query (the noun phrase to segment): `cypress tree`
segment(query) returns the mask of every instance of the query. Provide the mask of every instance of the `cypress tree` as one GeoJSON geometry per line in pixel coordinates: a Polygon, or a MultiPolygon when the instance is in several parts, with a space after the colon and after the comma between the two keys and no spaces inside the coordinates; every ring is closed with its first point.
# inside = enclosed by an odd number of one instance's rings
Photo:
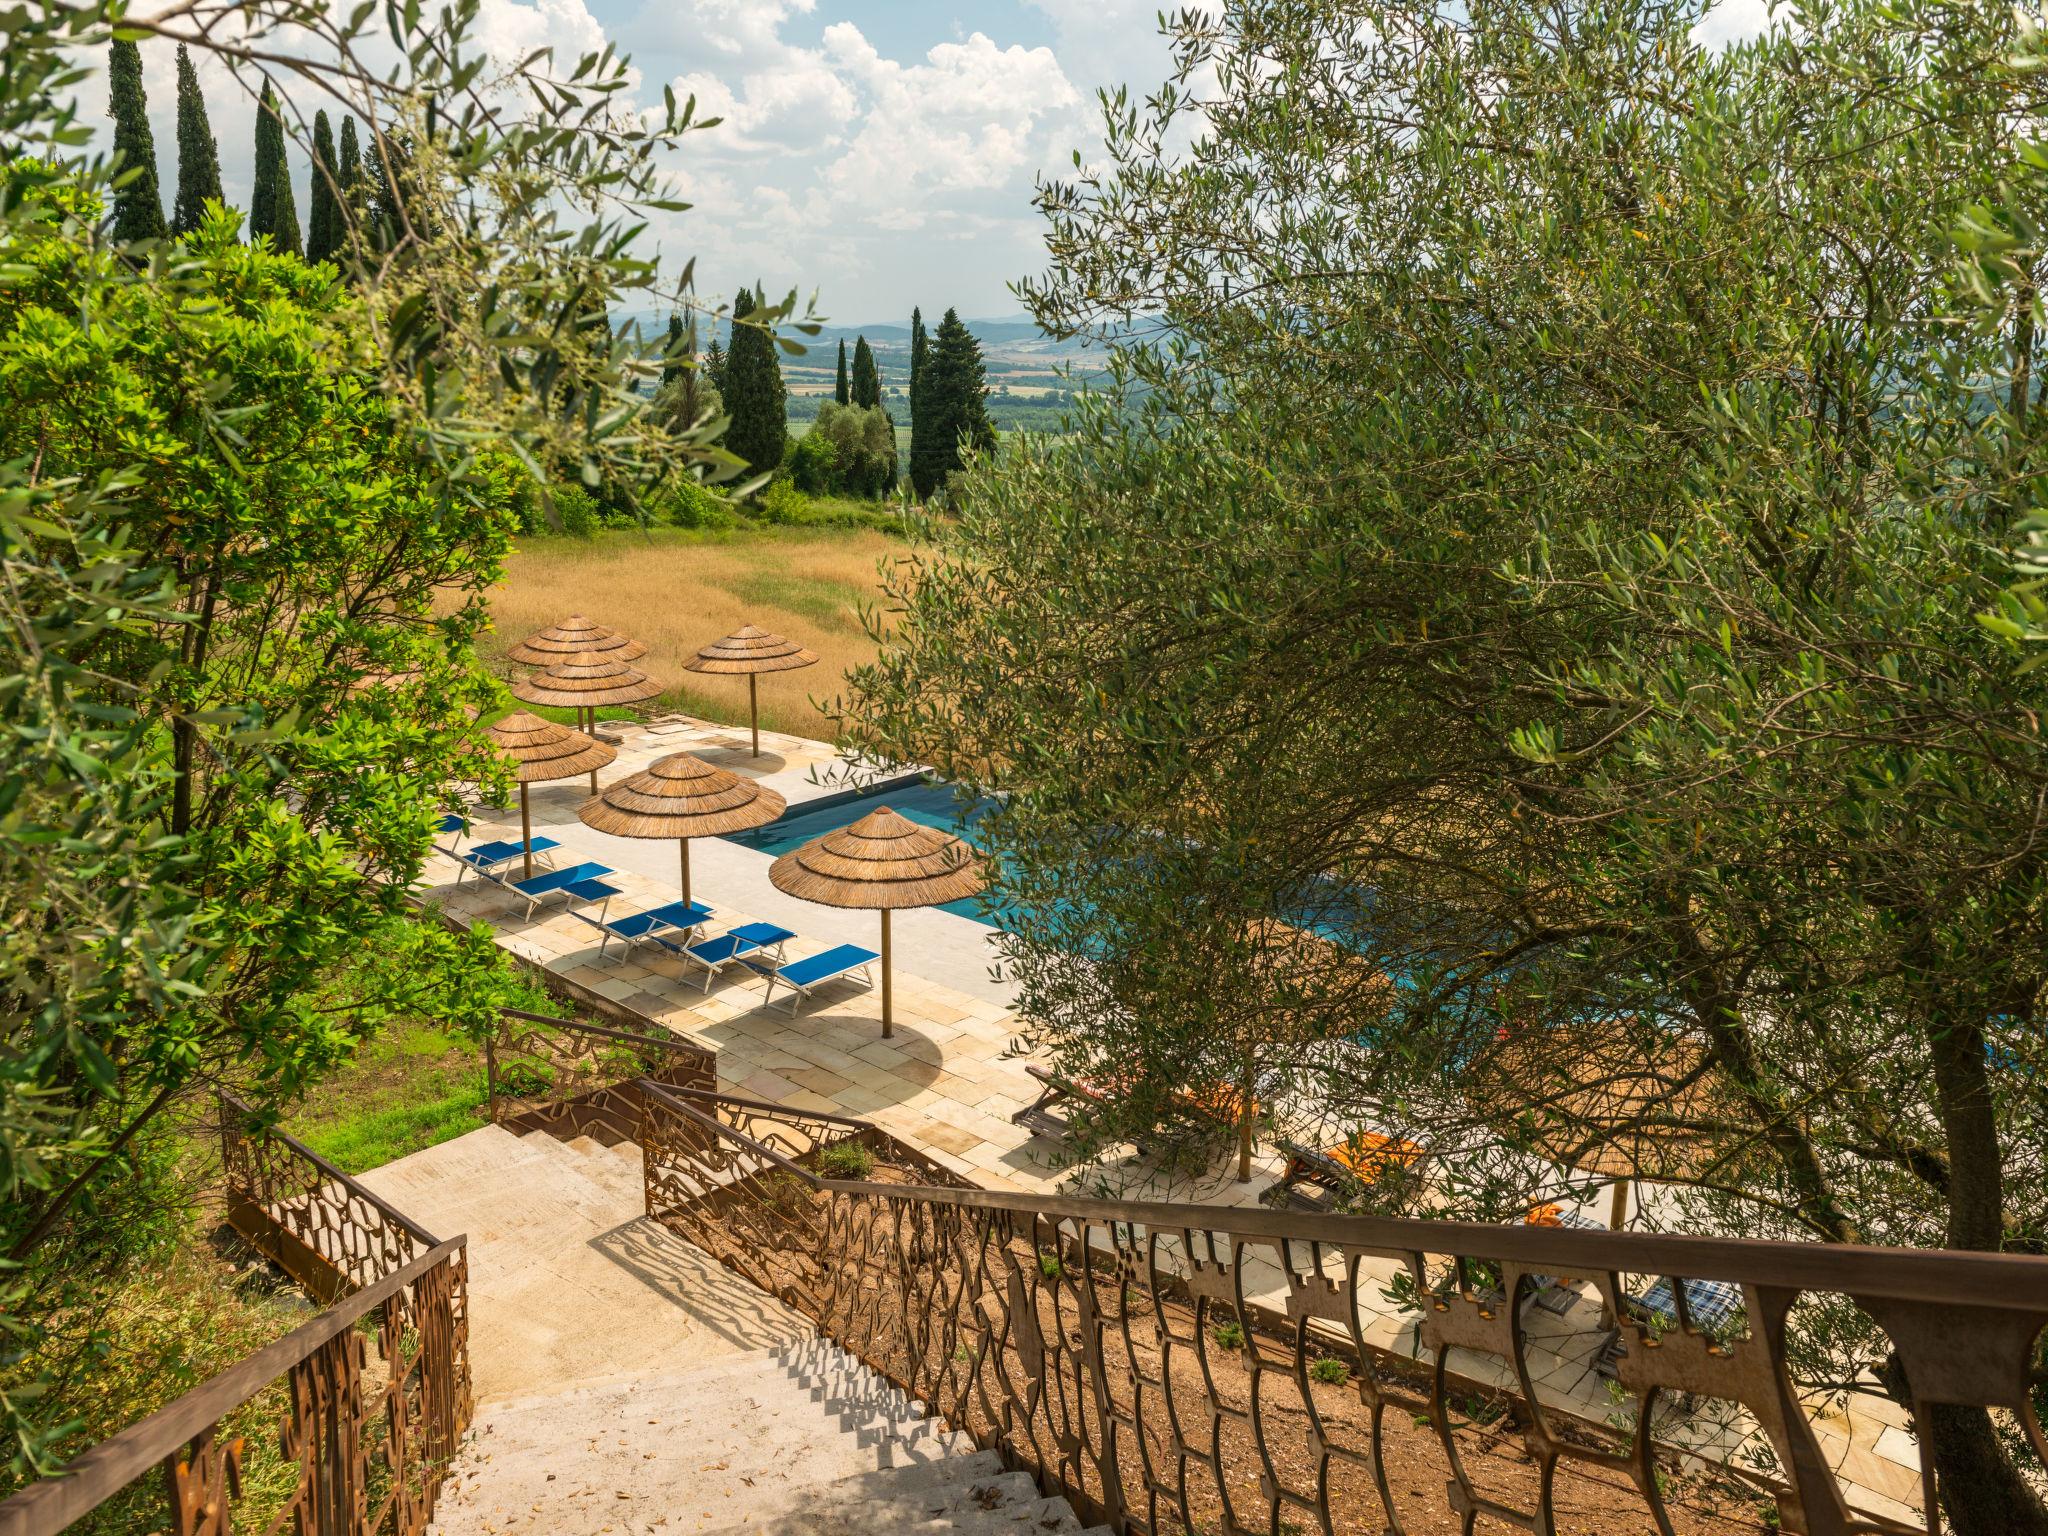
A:
{"type": "Polygon", "coordinates": [[[171,233],[186,236],[198,228],[208,200],[226,204],[220,174],[217,145],[187,47],[181,43],[176,53],[178,178],[171,233]]]}
{"type": "Polygon", "coordinates": [[[398,246],[405,228],[397,180],[404,175],[404,147],[394,135],[383,139],[382,150],[374,140],[363,151],[360,179],[362,212],[365,241],[370,248],[379,252],[390,252],[398,246]]]}
{"type": "Polygon", "coordinates": [[[339,195],[340,169],[329,120],[324,109],[316,113],[305,255],[309,262],[331,260],[338,252],[342,243],[342,221],[339,195]]]}
{"type": "Polygon", "coordinates": [[[339,153],[339,167],[342,241],[346,245],[351,231],[360,232],[365,216],[365,201],[367,189],[354,118],[344,113],[340,136],[339,153]]]}
{"type": "Polygon", "coordinates": [[[912,320],[908,391],[908,397],[911,415],[909,454],[912,467],[917,463],[922,432],[922,419],[925,413],[921,407],[920,384],[928,350],[928,339],[919,308],[914,307],[912,320]]]}
{"type": "Polygon", "coordinates": [[[695,320],[686,323],[679,312],[671,317],[664,349],[665,360],[655,400],[654,418],[676,432],[693,427],[709,406],[713,415],[723,407],[709,376],[708,365],[697,365],[695,320]]]}
{"type": "Polygon", "coordinates": [[[872,408],[880,405],[880,387],[878,371],[872,351],[863,336],[858,338],[852,364],[851,379],[852,402],[864,408],[872,408]]]}
{"type": "Polygon", "coordinates": [[[270,235],[273,250],[297,256],[301,253],[301,236],[289,174],[280,111],[276,97],[266,81],[259,104],[256,128],[254,182],[250,214],[251,236],[270,235]]]}
{"type": "Polygon", "coordinates": [[[666,386],[680,381],[690,372],[685,359],[686,335],[684,323],[680,313],[674,313],[669,322],[664,349],[664,364],[660,378],[661,385],[666,386]]]}
{"type": "Polygon", "coordinates": [[[726,381],[726,356],[715,334],[707,348],[704,364],[704,373],[711,383],[723,393],[726,381]]]}
{"type": "Polygon", "coordinates": [[[843,406],[851,404],[851,393],[849,379],[847,354],[843,337],[838,345],[837,377],[836,381],[835,398],[837,403],[843,406]]]}
{"type": "Polygon", "coordinates": [[[723,444],[760,474],[779,468],[786,445],[786,395],[773,338],[761,327],[740,323],[758,307],[753,292],[742,290],[733,303],[734,322],[725,361],[721,393],[730,422],[723,444]]]}
{"type": "Polygon", "coordinates": [[[910,474],[919,498],[929,498],[961,464],[964,452],[992,448],[996,437],[985,410],[985,369],[978,342],[950,308],[933,336],[918,375],[919,398],[915,405],[910,474]]]}
{"type": "Polygon", "coordinates": [[[162,238],[166,235],[152,131],[148,117],[139,49],[135,42],[117,39],[112,42],[109,66],[110,115],[114,123],[113,143],[127,179],[114,194],[114,235],[121,243],[162,238]]]}

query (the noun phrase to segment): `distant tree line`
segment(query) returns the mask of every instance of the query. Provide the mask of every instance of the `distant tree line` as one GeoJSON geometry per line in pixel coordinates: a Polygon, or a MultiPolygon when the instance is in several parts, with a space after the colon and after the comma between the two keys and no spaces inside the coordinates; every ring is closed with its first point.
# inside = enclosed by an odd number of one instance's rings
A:
{"type": "MultiPolygon", "coordinates": [[[[313,159],[307,218],[302,230],[289,168],[280,102],[266,82],[258,105],[248,229],[251,239],[268,238],[273,250],[315,262],[339,259],[352,226],[374,233],[396,227],[396,201],[383,156],[362,153],[355,118],[343,113],[338,140],[326,111],[316,111],[313,127],[313,159]]],[[[109,66],[110,114],[124,178],[113,194],[113,233],[123,241],[190,236],[198,231],[209,204],[227,207],[221,179],[218,148],[188,48],[177,47],[177,181],[170,219],[166,220],[138,43],[117,39],[112,43],[109,66]]],[[[394,143],[388,153],[402,158],[402,149],[394,143]]]]}
{"type": "MultiPolygon", "coordinates": [[[[758,302],[757,293],[744,290],[734,302],[730,342],[722,354],[714,340],[705,362],[732,420],[724,443],[757,473],[783,468],[804,492],[868,496],[888,494],[897,484],[896,423],[883,401],[885,386],[876,357],[864,336],[857,337],[850,356],[843,338],[838,345],[833,396],[819,405],[811,432],[793,441],[788,434],[789,400],[771,335],[746,321],[758,302]]],[[[920,308],[913,310],[908,398],[911,415],[908,473],[920,501],[936,495],[972,452],[993,447],[997,434],[988,414],[986,372],[979,342],[950,307],[935,331],[927,332],[920,308]]]]}

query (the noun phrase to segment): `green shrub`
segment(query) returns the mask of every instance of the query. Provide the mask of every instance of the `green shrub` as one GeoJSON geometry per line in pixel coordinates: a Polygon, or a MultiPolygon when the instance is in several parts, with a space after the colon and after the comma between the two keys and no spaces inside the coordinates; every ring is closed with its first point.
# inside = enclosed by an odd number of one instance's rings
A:
{"type": "Polygon", "coordinates": [[[536,496],[537,532],[557,532],[576,538],[591,538],[601,525],[601,516],[595,497],[585,487],[573,482],[556,482],[548,487],[548,497],[553,503],[551,518],[545,501],[536,496]]]}
{"type": "Polygon", "coordinates": [[[792,440],[785,458],[784,469],[798,490],[813,495],[829,493],[838,487],[840,466],[838,449],[833,439],[815,430],[792,440]]]}
{"type": "Polygon", "coordinates": [[[1044,1249],[1039,1254],[1039,1266],[1042,1276],[1048,1280],[1057,1280],[1064,1272],[1064,1267],[1061,1259],[1057,1252],[1051,1249],[1044,1249]]]}
{"type": "Polygon", "coordinates": [[[809,1205],[810,1191],[804,1181],[789,1172],[778,1169],[768,1173],[760,1182],[760,1193],[763,1203],[773,1212],[788,1217],[798,1215],[809,1205]]]}
{"type": "Polygon", "coordinates": [[[829,1177],[845,1179],[866,1179],[872,1174],[875,1162],[874,1154],[867,1146],[855,1141],[846,1141],[827,1146],[819,1152],[818,1163],[821,1170],[829,1177]]]}
{"type": "Polygon", "coordinates": [[[1341,1386],[1347,1383],[1351,1374],[1349,1365],[1342,1359],[1332,1356],[1326,1356],[1317,1359],[1310,1364],[1308,1372],[1311,1379],[1320,1383],[1341,1386]]]}
{"type": "Polygon", "coordinates": [[[1245,1334],[1241,1325],[1233,1320],[1217,1323],[1212,1330],[1212,1336],[1216,1344],[1223,1349],[1233,1351],[1243,1348],[1245,1341],[1245,1334]]]}
{"type": "Polygon", "coordinates": [[[726,497],[693,480],[684,482],[664,498],[659,507],[659,516],[679,528],[721,530],[735,527],[739,520],[732,505],[726,497]]]}
{"type": "Polygon", "coordinates": [[[808,497],[787,478],[777,477],[752,503],[751,510],[758,520],[772,524],[800,524],[810,520],[811,506],[808,497]]]}

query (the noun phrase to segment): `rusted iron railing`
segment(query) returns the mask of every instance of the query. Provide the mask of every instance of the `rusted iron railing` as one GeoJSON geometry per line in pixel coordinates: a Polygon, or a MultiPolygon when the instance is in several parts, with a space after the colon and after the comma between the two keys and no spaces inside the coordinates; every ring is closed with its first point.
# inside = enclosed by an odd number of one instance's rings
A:
{"type": "Polygon", "coordinates": [[[1443,1503],[1465,1526],[1551,1531],[1574,1482],[1598,1479],[1632,1510],[1613,1529],[1673,1532],[1667,1472],[1715,1458],[1675,1430],[1708,1401],[1739,1417],[1766,1460],[1748,1479],[1781,1530],[1819,1536],[1939,1528],[1932,1471],[1921,1474],[1925,1525],[1904,1525],[1851,1505],[1787,1367],[1787,1319],[1809,1298],[1853,1301],[1888,1333],[1913,1388],[1916,1422],[1936,1403],[2005,1410],[2046,1464],[2048,1448],[2028,1399],[2035,1351],[2048,1315],[2048,1259],[1316,1215],[1248,1208],[1090,1200],[820,1178],[808,1149],[868,1134],[861,1121],[648,1086],[643,1093],[647,1212],[814,1321],[832,1339],[1096,1519],[1128,1532],[1408,1530],[1387,1463],[1389,1419],[1428,1425],[1449,1475],[1443,1503]],[[1543,1353],[1576,1328],[1611,1366],[1617,1401],[1613,1418],[1582,1417],[1536,1380],[1543,1353]],[[1474,1380],[1507,1387],[1525,1458],[1504,1469],[1499,1434],[1476,1423],[1469,1391],[1474,1380]],[[1368,1335],[1403,1308],[1410,1316],[1410,1365],[1368,1335]],[[1740,1305],[1712,1322],[1696,1314],[1696,1282],[1722,1282],[1740,1305]],[[1326,1384],[1325,1357],[1349,1362],[1349,1384],[1333,1396],[1326,1384]],[[1662,1280],[1672,1304],[1664,1314],[1630,1301],[1662,1280]]]}
{"type": "Polygon", "coordinates": [[[159,1468],[163,1474],[168,1530],[175,1536],[226,1536],[258,1525],[239,1513],[245,1441],[219,1432],[221,1423],[283,1380],[289,1405],[278,1429],[278,1447],[297,1480],[283,1508],[259,1527],[299,1536],[421,1536],[431,1523],[445,1469],[471,1419],[466,1238],[440,1240],[285,1133],[249,1127],[246,1107],[223,1095],[222,1140],[230,1219],[237,1229],[329,1306],[318,1317],[71,1461],[60,1475],[40,1481],[0,1504],[0,1536],[54,1536],[159,1468]]]}
{"type": "Polygon", "coordinates": [[[590,1024],[507,1008],[484,1043],[490,1120],[518,1133],[539,1130],[563,1139],[588,1134],[610,1143],[634,1139],[639,1124],[638,1081],[647,1080],[673,1087],[707,1089],[715,1085],[714,1054],[656,1026],[641,1030],[590,1024]]]}
{"type": "Polygon", "coordinates": [[[222,1093],[218,1101],[227,1218],[246,1241],[277,1264],[319,1302],[328,1303],[398,1270],[438,1241],[426,1229],[277,1126],[251,1133],[249,1108],[232,1095],[222,1093]]]}

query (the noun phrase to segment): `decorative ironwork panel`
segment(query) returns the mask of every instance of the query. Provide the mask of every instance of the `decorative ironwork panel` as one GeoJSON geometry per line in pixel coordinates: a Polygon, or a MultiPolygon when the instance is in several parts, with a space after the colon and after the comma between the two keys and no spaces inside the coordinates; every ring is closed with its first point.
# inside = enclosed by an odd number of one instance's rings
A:
{"type": "Polygon", "coordinates": [[[223,1095],[221,1112],[223,1165],[231,1220],[252,1242],[324,1301],[352,1292],[399,1269],[434,1245],[431,1237],[354,1180],[275,1128],[252,1136],[241,1129],[248,1111],[223,1095]]]}
{"type": "Polygon", "coordinates": [[[1826,1291],[1854,1299],[1894,1340],[1921,1400],[2005,1409],[2048,1463],[2030,1396],[2048,1312],[2048,1262],[1990,1256],[1850,1253],[1843,1249],[1020,1196],[988,1191],[819,1179],[804,1161],[820,1145],[874,1134],[857,1121],[655,1089],[642,1122],[649,1213],[816,1321],[821,1331],[984,1444],[998,1447],[1093,1519],[1133,1532],[1409,1531],[1390,1466],[1391,1432],[1425,1426],[1444,1470],[1436,1506],[1468,1529],[1555,1530],[1562,1491],[1599,1487],[1618,1530],[1752,1529],[1759,1501],[1775,1497],[1778,1529],[1821,1536],[1913,1530],[1853,1507],[1787,1367],[1786,1321],[1804,1294],[1826,1291]],[[1699,1442],[1665,1434],[1695,1398],[1724,1406],[1768,1455],[1772,1479],[1749,1474],[1746,1518],[1718,1527],[1672,1507],[1666,1484],[1699,1442]],[[1578,1411],[1539,1380],[1570,1349],[1615,1382],[1613,1418],[1578,1411]],[[1512,1443],[1465,1411],[1477,1396],[1509,1404],[1512,1443]],[[1387,1346],[1390,1316],[1398,1321],[1413,1357],[1387,1346]]]}
{"type": "Polygon", "coordinates": [[[237,1228],[331,1305],[292,1334],[71,1461],[64,1476],[39,1482],[0,1503],[0,1532],[8,1536],[53,1536],[120,1493],[148,1466],[161,1468],[173,1536],[227,1536],[257,1528],[238,1508],[242,1500],[243,1440],[220,1435],[219,1424],[282,1379],[289,1405],[275,1439],[295,1478],[284,1508],[260,1532],[307,1536],[426,1536],[443,1478],[472,1417],[466,1248],[462,1239],[443,1242],[286,1134],[251,1128],[247,1107],[221,1096],[221,1133],[229,1212],[237,1228]]]}
{"type": "Polygon", "coordinates": [[[222,1441],[211,1425],[192,1440],[191,1444],[166,1462],[165,1473],[169,1484],[172,1536],[232,1536],[234,1504],[241,1496],[240,1469],[243,1443],[239,1437],[222,1441]]]}
{"type": "Polygon", "coordinates": [[[715,1062],[710,1052],[658,1027],[631,1028],[592,1025],[506,1009],[484,1045],[491,1120],[518,1131],[541,1130],[563,1137],[593,1133],[620,1141],[633,1138],[638,1120],[636,1081],[643,1079],[678,1089],[707,1088],[715,1083],[715,1062]]]}

